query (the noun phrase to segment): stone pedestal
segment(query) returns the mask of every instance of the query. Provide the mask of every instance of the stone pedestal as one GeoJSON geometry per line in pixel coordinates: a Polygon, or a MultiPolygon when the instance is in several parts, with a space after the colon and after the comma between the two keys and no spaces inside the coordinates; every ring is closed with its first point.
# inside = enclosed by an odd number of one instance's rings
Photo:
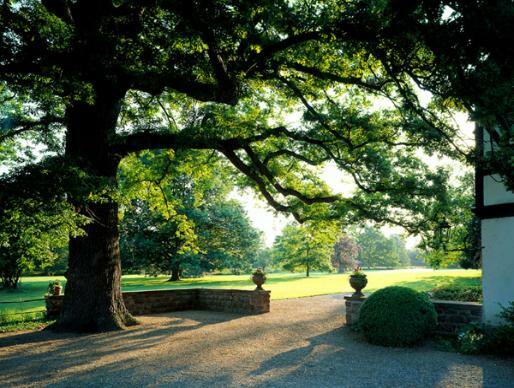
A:
{"type": "Polygon", "coordinates": [[[46,314],[47,318],[52,319],[54,319],[58,317],[62,308],[63,301],[63,297],[62,295],[56,296],[52,296],[47,295],[45,298],[46,310],[47,310],[46,314]]]}
{"type": "Polygon", "coordinates": [[[359,314],[361,305],[363,304],[366,299],[365,295],[364,297],[345,296],[344,299],[345,299],[346,319],[346,325],[352,325],[357,323],[359,318],[359,314]]]}

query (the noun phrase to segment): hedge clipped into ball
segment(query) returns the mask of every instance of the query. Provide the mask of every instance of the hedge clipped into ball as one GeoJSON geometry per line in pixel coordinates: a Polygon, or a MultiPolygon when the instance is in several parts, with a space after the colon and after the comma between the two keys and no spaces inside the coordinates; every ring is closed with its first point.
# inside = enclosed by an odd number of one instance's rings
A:
{"type": "Polygon", "coordinates": [[[422,341],[430,332],[434,330],[437,322],[437,315],[434,307],[428,296],[405,287],[392,286],[379,290],[369,296],[360,309],[359,326],[368,342],[379,345],[388,346],[412,346],[422,341]]]}

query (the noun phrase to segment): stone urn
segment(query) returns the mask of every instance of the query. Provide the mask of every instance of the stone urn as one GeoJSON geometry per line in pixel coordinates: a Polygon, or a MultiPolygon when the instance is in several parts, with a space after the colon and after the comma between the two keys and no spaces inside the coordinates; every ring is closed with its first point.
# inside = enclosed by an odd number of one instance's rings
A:
{"type": "Polygon", "coordinates": [[[258,269],[252,275],[252,279],[253,283],[257,286],[256,289],[257,290],[263,290],[262,285],[265,283],[266,279],[265,273],[262,270],[258,269]]]}
{"type": "Polygon", "coordinates": [[[354,274],[350,275],[350,278],[349,282],[351,286],[355,291],[352,295],[352,298],[358,299],[359,298],[363,298],[364,294],[362,292],[362,288],[363,290],[366,286],[368,281],[366,275],[361,273],[357,274],[354,274]]]}

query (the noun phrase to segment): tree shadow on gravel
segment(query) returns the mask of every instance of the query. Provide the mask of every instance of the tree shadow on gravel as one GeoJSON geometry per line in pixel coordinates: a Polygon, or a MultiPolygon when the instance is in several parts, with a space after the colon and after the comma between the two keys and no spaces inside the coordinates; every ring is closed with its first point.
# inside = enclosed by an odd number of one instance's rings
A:
{"type": "Polygon", "coordinates": [[[175,340],[180,333],[189,331],[193,332],[206,325],[214,325],[241,318],[240,314],[194,310],[148,315],[142,317],[145,323],[121,331],[93,334],[76,334],[45,331],[13,334],[0,337],[0,363],[2,367],[2,384],[18,386],[45,380],[50,377],[55,378],[56,371],[88,370],[81,379],[81,373],[73,373],[69,377],[83,382],[96,383],[96,375],[102,368],[106,374],[124,381],[131,375],[131,368],[141,365],[141,359],[135,355],[156,348],[167,342],[175,340]],[[91,376],[91,368],[95,361],[105,358],[113,360],[106,365],[95,367],[91,376]],[[6,347],[14,347],[7,352],[6,347]],[[122,360],[118,361],[119,356],[122,360]]]}
{"type": "Polygon", "coordinates": [[[249,375],[265,381],[265,386],[280,386],[297,384],[301,386],[329,386],[352,387],[357,385],[363,387],[392,387],[407,386],[417,387],[444,386],[510,387],[514,378],[514,368],[508,368],[512,361],[494,359],[483,357],[473,357],[439,351],[431,344],[416,348],[389,348],[371,345],[364,341],[358,333],[352,332],[350,328],[344,327],[320,335],[308,338],[306,344],[276,355],[268,359],[249,375]],[[468,371],[473,371],[476,377],[470,377],[468,371]],[[477,373],[477,368],[482,371],[477,373]]]}
{"type": "MultiPolygon", "coordinates": [[[[186,310],[159,314],[148,314],[144,315],[145,322],[135,326],[130,327],[124,330],[93,334],[85,333],[81,334],[61,332],[55,332],[50,327],[39,331],[35,331],[16,333],[7,333],[0,336],[0,349],[6,347],[19,345],[36,344],[51,341],[70,339],[81,339],[85,337],[97,338],[108,335],[109,340],[120,340],[125,338],[134,337],[135,333],[139,329],[146,330],[146,326],[150,330],[154,320],[166,321],[165,327],[156,331],[165,331],[169,336],[181,331],[193,328],[199,328],[206,325],[226,322],[246,316],[242,314],[210,311],[204,310],[186,310]]],[[[151,332],[155,333],[156,329],[151,332]]]]}

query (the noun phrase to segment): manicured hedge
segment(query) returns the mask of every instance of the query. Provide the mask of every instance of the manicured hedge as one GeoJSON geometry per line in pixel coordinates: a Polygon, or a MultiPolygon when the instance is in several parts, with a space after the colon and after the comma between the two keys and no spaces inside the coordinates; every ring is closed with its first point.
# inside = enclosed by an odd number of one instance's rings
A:
{"type": "Polygon", "coordinates": [[[469,286],[465,287],[459,286],[444,286],[433,289],[431,293],[432,299],[443,300],[461,301],[468,302],[482,302],[482,286],[469,286]]]}
{"type": "Polygon", "coordinates": [[[393,286],[379,290],[369,296],[360,309],[359,327],[367,340],[371,343],[386,346],[412,346],[421,342],[428,334],[434,330],[437,322],[437,316],[434,306],[426,294],[404,287],[393,286]]]}

